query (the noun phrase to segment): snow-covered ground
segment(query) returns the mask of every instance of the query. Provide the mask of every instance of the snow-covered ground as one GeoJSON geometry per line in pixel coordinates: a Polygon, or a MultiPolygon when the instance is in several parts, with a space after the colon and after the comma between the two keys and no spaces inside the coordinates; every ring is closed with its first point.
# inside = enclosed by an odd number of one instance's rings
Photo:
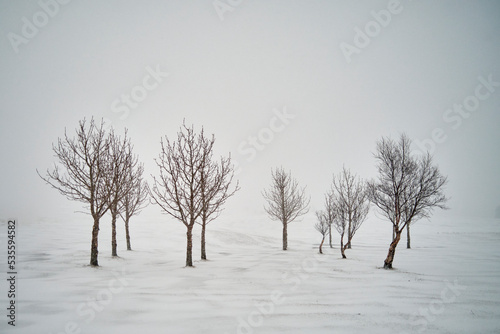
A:
{"type": "MultiPolygon", "coordinates": [[[[119,258],[110,257],[110,225],[107,216],[102,222],[99,241],[99,268],[89,267],[91,219],[82,215],[75,215],[75,221],[56,221],[20,222],[18,229],[18,302],[16,329],[9,327],[4,319],[0,324],[0,333],[310,333],[500,333],[500,220],[435,218],[418,222],[412,230],[412,249],[407,250],[404,237],[397,250],[393,270],[381,269],[388,247],[391,231],[390,224],[373,217],[368,219],[355,237],[352,249],[347,251],[348,259],[341,260],[336,233],[332,250],[325,241],[324,255],[319,255],[317,247],[321,235],[313,229],[314,219],[312,215],[289,225],[289,251],[281,251],[281,225],[264,217],[230,218],[223,216],[208,227],[207,238],[208,261],[200,261],[198,228],[194,245],[195,268],[185,268],[185,227],[167,216],[157,220],[138,215],[132,223],[132,251],[125,251],[123,226],[118,225],[119,258]]],[[[2,310],[6,305],[6,281],[1,281],[2,310]]],[[[6,241],[6,223],[2,222],[0,229],[1,245],[6,241]]]]}

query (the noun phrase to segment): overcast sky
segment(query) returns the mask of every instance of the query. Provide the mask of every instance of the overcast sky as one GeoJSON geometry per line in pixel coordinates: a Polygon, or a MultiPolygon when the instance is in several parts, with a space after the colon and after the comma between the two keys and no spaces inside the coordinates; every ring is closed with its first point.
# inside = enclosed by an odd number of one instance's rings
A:
{"type": "MultiPolygon", "coordinates": [[[[146,165],[147,175],[158,174],[152,159],[158,155],[160,136],[174,136],[183,119],[216,135],[216,147],[219,154],[230,153],[239,164],[240,191],[228,204],[228,211],[249,215],[263,212],[262,189],[269,184],[271,167],[281,166],[290,170],[307,189],[312,198],[311,211],[319,209],[332,178],[344,165],[368,180],[376,175],[374,153],[376,141],[383,136],[397,138],[402,131],[432,152],[443,174],[448,175],[449,214],[492,217],[500,202],[500,2],[496,1],[295,1],[286,0],[72,1],[64,5],[54,0],[28,1],[1,0],[0,5],[0,111],[1,115],[0,132],[0,216],[29,220],[70,217],[76,207],[40,179],[35,169],[43,171],[55,162],[51,146],[67,129],[71,134],[82,118],[103,118],[117,129],[128,128],[137,152],[146,165]]],[[[160,213],[154,206],[149,212],[160,213]]]]}

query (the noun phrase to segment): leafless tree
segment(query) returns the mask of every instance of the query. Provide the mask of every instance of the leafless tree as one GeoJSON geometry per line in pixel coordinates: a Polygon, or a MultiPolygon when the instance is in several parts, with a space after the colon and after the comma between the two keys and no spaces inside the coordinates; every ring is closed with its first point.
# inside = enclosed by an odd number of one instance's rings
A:
{"type": "MultiPolygon", "coordinates": [[[[348,219],[345,218],[347,217],[341,217],[340,215],[344,214],[345,210],[340,209],[336,214],[333,225],[336,229],[340,236],[340,249],[342,257],[342,258],[346,258],[345,251],[346,248],[344,244],[344,238],[345,234],[348,229],[348,219]]],[[[336,206],[336,210],[338,209],[336,206]]]]}
{"type": "Polygon", "coordinates": [[[112,220],[112,256],[117,256],[116,223],[117,216],[123,212],[123,207],[121,204],[123,200],[131,190],[133,184],[131,178],[132,176],[131,171],[138,165],[138,157],[133,155],[131,143],[126,130],[123,139],[116,135],[113,128],[111,128],[108,139],[108,162],[109,176],[106,183],[109,188],[110,195],[108,200],[109,208],[112,220]]]}
{"type": "Polygon", "coordinates": [[[100,218],[108,211],[109,189],[107,185],[109,172],[108,167],[108,141],[105,133],[103,121],[99,127],[92,118],[89,123],[85,119],[79,122],[75,138],[70,138],[65,130],[64,138],[59,138],[57,144],[52,147],[58,161],[52,170],[47,170],[45,178],[38,173],[44,181],[69,199],[85,203],[88,207],[93,220],[90,263],[91,266],[98,266],[98,235],[100,218]]]}
{"type": "Polygon", "coordinates": [[[120,204],[120,215],[125,224],[127,250],[132,250],[131,245],[129,227],[129,222],[131,217],[140,213],[140,210],[147,206],[148,202],[149,192],[147,184],[143,177],[144,168],[143,164],[139,164],[134,168],[130,169],[128,180],[130,189],[121,201],[120,204]]]}
{"type": "Polygon", "coordinates": [[[325,211],[327,216],[329,227],[329,238],[330,248],[333,248],[332,241],[332,226],[334,225],[336,217],[336,210],[335,197],[332,191],[329,191],[325,196],[325,211]]]}
{"type": "Polygon", "coordinates": [[[329,236],[329,244],[330,248],[333,248],[332,239],[332,226],[330,223],[328,232],[329,236]]]}
{"type": "Polygon", "coordinates": [[[234,171],[230,156],[226,157],[221,157],[219,161],[213,160],[213,146],[216,138],[212,135],[210,139],[203,137],[203,166],[200,171],[200,191],[202,206],[202,211],[200,217],[201,222],[198,223],[202,226],[201,239],[201,259],[206,260],[206,228],[207,224],[216,219],[220,214],[227,199],[234,195],[239,188],[238,181],[235,187],[230,187],[234,176],[234,171]]]}
{"type": "Polygon", "coordinates": [[[282,222],[283,226],[283,250],[287,250],[287,225],[293,221],[298,217],[307,213],[310,200],[305,193],[305,187],[300,189],[296,180],[292,177],[290,172],[286,173],[283,168],[277,168],[271,171],[272,175],[272,184],[269,190],[264,190],[263,195],[267,202],[266,211],[272,220],[278,220],[282,222]]]}
{"type": "Polygon", "coordinates": [[[321,233],[322,237],[321,244],[320,242],[319,249],[319,253],[323,255],[322,248],[326,235],[331,228],[331,224],[329,224],[328,219],[328,214],[324,211],[316,211],[316,214],[318,221],[315,225],[316,230],[321,233]]]}
{"type": "Polygon", "coordinates": [[[383,138],[377,142],[377,150],[375,157],[378,163],[378,169],[379,175],[378,180],[369,182],[368,189],[370,200],[392,224],[395,237],[390,245],[387,257],[384,262],[384,268],[388,269],[392,268],[396,248],[401,237],[401,234],[405,227],[424,217],[429,217],[434,208],[446,209],[445,203],[448,201],[443,192],[447,178],[441,174],[437,166],[433,165],[432,157],[428,152],[425,156],[415,157],[411,156],[411,140],[403,133],[398,142],[388,138],[383,138]]]}
{"type": "Polygon", "coordinates": [[[369,210],[369,203],[365,183],[354,175],[349,170],[344,167],[342,172],[336,177],[334,176],[332,184],[332,196],[336,202],[335,209],[336,228],[341,235],[341,253],[343,258],[345,258],[345,249],[349,248],[355,234],[365,220],[369,210]],[[347,241],[345,247],[343,244],[343,234],[347,231],[347,241]]]}
{"type": "Polygon", "coordinates": [[[333,248],[332,239],[332,225],[334,225],[335,218],[336,214],[336,210],[335,197],[333,192],[329,191],[325,196],[325,207],[324,211],[320,211],[324,214],[324,218],[325,218],[328,225],[328,231],[330,248],[333,248]]]}
{"type": "Polygon", "coordinates": [[[153,177],[153,185],[150,192],[153,203],[159,205],[163,211],[182,222],[187,227],[186,267],[193,267],[192,254],[192,231],[195,223],[202,213],[203,209],[203,203],[201,193],[201,175],[204,164],[204,135],[202,130],[200,134],[196,135],[193,127],[187,127],[184,123],[178,133],[176,141],[172,142],[167,138],[161,140],[161,152],[155,161],[160,170],[160,174],[159,178],[153,177]]]}

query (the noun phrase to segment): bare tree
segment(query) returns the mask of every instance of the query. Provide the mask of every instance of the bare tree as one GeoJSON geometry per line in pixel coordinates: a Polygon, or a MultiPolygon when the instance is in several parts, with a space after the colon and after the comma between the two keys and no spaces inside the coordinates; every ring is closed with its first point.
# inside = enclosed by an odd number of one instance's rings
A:
{"type": "Polygon", "coordinates": [[[369,203],[365,183],[354,175],[349,170],[344,167],[342,172],[338,176],[333,178],[331,195],[336,203],[335,210],[336,227],[341,236],[341,253],[343,258],[345,258],[345,249],[350,247],[351,242],[355,234],[365,220],[369,210],[369,203]],[[343,244],[343,234],[347,231],[347,241],[345,247],[343,244]]]}
{"type": "Polygon", "coordinates": [[[201,259],[206,260],[206,228],[207,224],[219,217],[223,206],[229,197],[234,195],[239,188],[238,181],[234,188],[230,188],[234,174],[234,169],[231,163],[231,157],[221,157],[219,161],[214,161],[212,149],[216,138],[212,135],[210,139],[203,137],[203,166],[200,171],[200,176],[202,211],[200,216],[201,222],[198,223],[202,226],[201,239],[201,259]]]}
{"type": "Polygon", "coordinates": [[[126,131],[123,139],[116,135],[112,127],[108,138],[109,146],[108,144],[109,176],[107,182],[110,195],[108,200],[109,208],[112,220],[112,256],[117,256],[116,223],[117,216],[123,212],[123,206],[120,204],[130,191],[133,184],[129,177],[132,177],[131,171],[135,168],[138,163],[138,158],[132,154],[132,145],[126,131]]]}
{"type": "Polygon", "coordinates": [[[332,237],[332,225],[334,225],[335,215],[336,215],[335,208],[335,204],[334,197],[331,192],[328,192],[325,196],[325,210],[323,211],[328,225],[328,229],[329,241],[330,248],[333,248],[332,237]]]}
{"type": "Polygon", "coordinates": [[[412,224],[407,224],[406,228],[407,230],[407,249],[410,249],[411,248],[411,244],[410,229],[410,225],[412,224]]]}
{"type": "Polygon", "coordinates": [[[345,218],[347,217],[340,217],[340,215],[345,213],[345,210],[339,210],[335,217],[335,219],[333,225],[336,229],[340,236],[340,249],[342,257],[342,258],[346,258],[345,251],[346,248],[344,244],[344,238],[345,234],[348,229],[348,219],[345,218]]]}
{"type": "Polygon", "coordinates": [[[70,138],[65,130],[64,138],[59,138],[57,144],[52,147],[58,161],[52,170],[47,170],[45,178],[38,174],[44,181],[69,199],[85,203],[88,207],[93,220],[90,263],[91,266],[98,266],[98,235],[100,218],[108,211],[109,189],[107,185],[109,172],[108,168],[108,141],[105,135],[104,123],[97,127],[93,118],[88,123],[85,119],[79,122],[79,126],[76,130],[76,138],[70,138]]]}
{"type": "Polygon", "coordinates": [[[160,170],[160,175],[158,179],[153,176],[153,185],[150,192],[153,203],[159,205],[163,211],[182,222],[187,228],[186,266],[193,267],[192,256],[192,231],[195,223],[202,213],[203,207],[201,192],[201,172],[204,166],[204,135],[202,130],[200,134],[196,135],[193,127],[189,128],[184,123],[178,133],[177,140],[171,143],[167,137],[161,140],[161,152],[158,159],[155,159],[156,163],[160,170]]]}
{"type": "Polygon", "coordinates": [[[332,225],[334,225],[336,214],[336,210],[335,197],[332,191],[329,191],[325,196],[325,208],[323,212],[325,218],[328,225],[328,229],[329,239],[330,248],[333,248],[332,239],[332,225]]]}
{"type": "Polygon", "coordinates": [[[429,153],[420,157],[410,157],[411,147],[411,140],[403,133],[398,143],[388,138],[382,138],[377,144],[377,150],[375,157],[378,162],[378,169],[379,175],[378,180],[369,182],[368,188],[370,200],[392,224],[395,237],[390,245],[387,257],[384,262],[384,268],[388,269],[392,268],[396,248],[401,237],[401,234],[405,227],[423,217],[429,217],[435,207],[445,209],[447,200],[442,190],[447,182],[447,178],[442,176],[437,166],[433,165],[432,157],[429,153]]]}
{"type": "Polygon", "coordinates": [[[330,223],[328,232],[329,236],[329,244],[330,248],[333,248],[332,239],[332,226],[330,223]]]}
{"type": "Polygon", "coordinates": [[[319,249],[319,253],[323,255],[322,248],[326,235],[331,228],[331,224],[329,224],[328,219],[328,214],[324,211],[316,211],[316,214],[318,221],[315,225],[316,230],[321,233],[322,237],[321,244],[320,242],[319,249]]]}
{"type": "Polygon", "coordinates": [[[283,168],[277,168],[271,171],[272,175],[272,184],[269,190],[264,190],[263,195],[267,202],[267,207],[265,206],[266,211],[272,220],[278,220],[282,222],[283,226],[283,250],[287,250],[287,225],[293,221],[298,217],[307,213],[310,200],[311,199],[306,197],[305,188],[300,189],[296,180],[292,178],[291,173],[286,173],[283,168]]]}
{"type": "Polygon", "coordinates": [[[129,227],[129,222],[131,217],[140,213],[140,210],[144,208],[148,203],[147,199],[148,199],[149,192],[147,184],[143,177],[144,168],[143,164],[138,164],[136,167],[129,170],[130,174],[128,178],[129,186],[129,190],[120,202],[120,215],[125,224],[126,238],[127,250],[132,250],[131,245],[129,227]]]}

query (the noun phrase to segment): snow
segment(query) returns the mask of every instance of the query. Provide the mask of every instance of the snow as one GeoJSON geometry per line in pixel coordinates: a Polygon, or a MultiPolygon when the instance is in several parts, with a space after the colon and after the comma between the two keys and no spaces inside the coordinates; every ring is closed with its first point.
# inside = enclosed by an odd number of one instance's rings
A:
{"type": "MultiPolygon", "coordinates": [[[[406,241],[403,237],[396,251],[394,270],[381,270],[391,236],[391,225],[373,216],[367,220],[355,236],[352,249],[346,251],[347,259],[341,259],[338,243],[338,235],[334,233],[334,249],[330,248],[326,239],[322,256],[317,248],[322,236],[314,229],[315,217],[310,214],[301,221],[289,225],[289,251],[281,251],[281,225],[264,217],[232,218],[223,216],[209,225],[207,232],[207,261],[200,261],[199,229],[195,229],[194,252],[195,268],[185,268],[185,227],[167,216],[158,217],[138,216],[131,223],[132,251],[125,251],[123,225],[118,226],[118,258],[111,258],[110,223],[107,216],[102,220],[99,242],[99,268],[89,267],[91,219],[79,214],[71,221],[18,222],[18,284],[16,333],[305,333],[500,333],[500,252],[500,220],[439,217],[418,222],[412,229],[412,249],[406,249],[406,241]]],[[[0,324],[0,333],[15,332],[4,320],[0,324]]],[[[2,243],[6,240],[6,223],[2,221],[0,235],[2,243]]],[[[7,291],[3,279],[0,291],[7,291]]],[[[2,292],[2,306],[7,296],[2,292]]]]}

